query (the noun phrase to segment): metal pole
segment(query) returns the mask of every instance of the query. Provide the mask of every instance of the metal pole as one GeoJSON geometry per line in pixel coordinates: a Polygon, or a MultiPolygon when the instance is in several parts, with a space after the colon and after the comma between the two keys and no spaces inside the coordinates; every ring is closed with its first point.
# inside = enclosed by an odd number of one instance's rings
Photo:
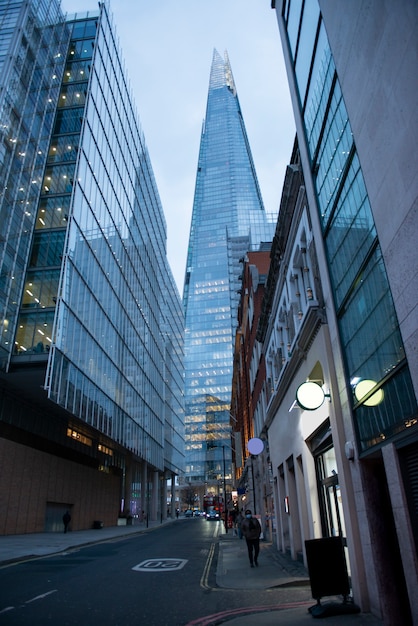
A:
{"type": "Polygon", "coordinates": [[[225,455],[225,446],[222,446],[223,456],[223,479],[224,501],[224,516],[225,532],[228,533],[227,505],[226,500],[226,476],[225,455]]]}
{"type": "Polygon", "coordinates": [[[254,512],[255,516],[257,514],[256,509],[256,498],[255,489],[254,470],[253,459],[253,455],[251,455],[251,460],[252,478],[253,493],[254,507],[254,512]]]}

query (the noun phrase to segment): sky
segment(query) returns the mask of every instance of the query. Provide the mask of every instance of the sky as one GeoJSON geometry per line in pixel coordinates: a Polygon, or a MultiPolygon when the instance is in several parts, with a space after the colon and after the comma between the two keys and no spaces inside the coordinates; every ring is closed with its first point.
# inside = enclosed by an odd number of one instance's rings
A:
{"type": "MultiPolygon", "coordinates": [[[[276,16],[268,0],[110,0],[110,7],[149,154],[167,224],[167,255],[179,292],[182,296],[202,123],[205,116],[211,63],[214,48],[222,55],[227,50],[265,208],[269,212],[278,212],[286,167],[289,162],[295,135],[295,127],[276,16]]],[[[72,13],[98,10],[97,2],[86,0],[62,0],[62,11],[72,13]]]]}

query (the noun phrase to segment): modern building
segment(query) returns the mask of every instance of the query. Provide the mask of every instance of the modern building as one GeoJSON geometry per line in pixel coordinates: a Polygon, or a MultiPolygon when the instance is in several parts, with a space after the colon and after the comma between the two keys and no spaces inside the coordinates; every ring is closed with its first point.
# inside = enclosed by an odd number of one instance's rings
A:
{"type": "MultiPolygon", "coordinates": [[[[418,608],[416,590],[418,583],[417,552],[418,376],[417,341],[418,333],[417,296],[418,256],[416,252],[418,176],[414,158],[418,134],[416,116],[418,93],[416,84],[418,4],[405,0],[399,6],[389,2],[365,2],[273,0],[281,37],[294,111],[307,204],[306,247],[302,237],[299,250],[314,249],[320,280],[325,317],[311,343],[289,340],[290,356],[298,349],[301,355],[292,372],[286,355],[283,366],[266,363],[268,379],[272,373],[273,392],[267,411],[270,448],[280,439],[284,448],[276,454],[272,468],[277,487],[277,506],[282,506],[282,494],[288,499],[287,526],[282,529],[294,553],[305,550],[304,540],[333,533],[343,536],[346,542],[353,595],[362,609],[380,616],[388,624],[417,623],[418,608]],[[326,505],[334,511],[307,510],[304,475],[315,470],[312,459],[322,464],[322,488],[327,490],[328,469],[334,468],[339,484],[330,485],[326,505]],[[298,451],[284,446],[285,426],[293,416],[306,445],[298,451]],[[289,414],[300,385],[307,381],[321,390],[323,402],[318,409],[301,395],[289,414]],[[344,523],[330,524],[341,506],[344,523]],[[313,458],[305,465],[307,445],[313,458]]],[[[303,258],[295,254],[296,268],[303,267],[303,258]]],[[[321,302],[311,284],[313,301],[321,302]]]]}
{"type": "Polygon", "coordinates": [[[99,3],[99,11],[64,17],[56,0],[36,0],[12,3],[0,0],[0,55],[0,296],[1,312],[0,357],[0,535],[62,529],[62,512],[70,509],[73,529],[89,528],[95,522],[116,525],[119,516],[166,516],[166,486],[181,470],[184,452],[183,357],[183,315],[181,302],[166,256],[166,224],[144,138],[123,63],[108,3],[99,3]]]}
{"type": "Polygon", "coordinates": [[[224,59],[215,49],[211,68],[205,120],[202,129],[186,268],[183,298],[185,321],[185,369],[186,481],[195,485],[198,493],[214,489],[225,474],[229,482],[232,475],[229,417],[230,409],[234,343],[242,268],[239,261],[250,250],[256,249],[262,241],[271,241],[274,230],[274,221],[267,218],[258,183],[229,59],[226,53],[224,59]]]}

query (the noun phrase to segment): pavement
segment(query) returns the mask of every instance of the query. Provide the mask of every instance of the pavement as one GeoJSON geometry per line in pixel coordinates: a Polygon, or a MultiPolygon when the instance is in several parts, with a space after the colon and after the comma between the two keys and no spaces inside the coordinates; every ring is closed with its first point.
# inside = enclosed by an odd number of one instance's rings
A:
{"type": "MultiPolygon", "coordinates": [[[[317,608],[315,600],[311,599],[309,575],[303,564],[278,551],[274,545],[262,540],[259,558],[259,567],[250,568],[245,541],[239,539],[230,529],[227,534],[220,524],[219,549],[216,577],[217,586],[224,589],[257,590],[266,590],[279,588],[287,591],[283,597],[287,600],[279,605],[245,607],[198,619],[185,626],[213,626],[226,623],[230,626],[303,626],[312,623],[313,619],[326,619],[328,626],[383,626],[383,621],[368,613],[360,613],[336,615],[342,604],[342,597],[337,597],[321,599],[321,614],[315,615],[317,608]],[[298,594],[295,590],[302,587],[306,588],[306,594],[298,594]]],[[[130,526],[119,526],[62,533],[41,533],[0,536],[0,568],[7,567],[19,562],[48,556],[84,546],[127,537],[133,534],[149,532],[163,524],[177,522],[171,519],[160,522],[143,523],[130,526]]]]}

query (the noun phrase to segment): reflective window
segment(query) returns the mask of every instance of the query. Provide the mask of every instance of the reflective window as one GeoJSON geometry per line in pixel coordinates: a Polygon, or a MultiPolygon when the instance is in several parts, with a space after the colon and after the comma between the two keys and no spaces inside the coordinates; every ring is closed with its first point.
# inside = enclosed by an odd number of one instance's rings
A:
{"type": "Polygon", "coordinates": [[[302,8],[302,0],[290,0],[289,3],[288,19],[287,24],[287,31],[290,45],[293,56],[295,56],[298,37],[301,10],[302,8]]]}
{"type": "MultiPolygon", "coordinates": [[[[409,383],[402,343],[393,302],[363,178],[343,97],[324,29],[322,24],[313,59],[311,52],[314,27],[301,29],[298,53],[305,58],[295,65],[301,95],[305,92],[306,69],[312,60],[312,68],[304,115],[306,134],[314,171],[318,204],[333,286],[348,377],[353,388],[353,403],[362,449],[375,445],[381,438],[407,426],[404,416],[412,415],[411,393],[406,389],[409,383]],[[369,386],[369,394],[356,396],[355,391],[360,381],[365,381],[369,386]],[[396,396],[394,379],[405,385],[405,394],[396,396]]],[[[292,12],[292,2],[289,15],[289,40],[294,41],[296,19],[292,12]]],[[[314,15],[318,4],[312,0],[310,8],[314,15]]]]}
{"type": "Polygon", "coordinates": [[[56,270],[28,272],[22,300],[22,308],[43,308],[55,306],[59,283],[60,271],[56,270]]]}
{"type": "Polygon", "coordinates": [[[48,353],[52,342],[52,333],[54,316],[54,312],[44,312],[41,314],[26,313],[21,312],[15,342],[15,353],[19,355],[40,354],[48,353]]]}
{"type": "Polygon", "coordinates": [[[55,230],[46,232],[42,231],[35,234],[29,267],[34,268],[32,267],[61,266],[65,237],[65,231],[61,230],[55,230]]]}
{"type": "Polygon", "coordinates": [[[302,103],[304,102],[306,90],[308,82],[310,69],[320,13],[319,8],[316,2],[305,1],[301,25],[300,41],[296,58],[295,69],[298,78],[299,96],[302,103]]]}
{"type": "Polygon", "coordinates": [[[15,345],[15,358],[49,355],[47,376],[52,400],[139,455],[156,468],[178,472],[182,464],[184,428],[183,383],[183,317],[180,299],[166,257],[166,226],[150,161],[122,68],[122,61],[104,9],[100,29],[96,37],[97,19],[82,20],[73,25],[73,39],[60,63],[65,63],[63,83],[56,74],[57,114],[52,136],[51,127],[44,137],[51,137],[50,145],[43,144],[43,159],[39,163],[33,196],[28,195],[26,252],[34,231],[29,267],[26,273],[15,345]]]}

